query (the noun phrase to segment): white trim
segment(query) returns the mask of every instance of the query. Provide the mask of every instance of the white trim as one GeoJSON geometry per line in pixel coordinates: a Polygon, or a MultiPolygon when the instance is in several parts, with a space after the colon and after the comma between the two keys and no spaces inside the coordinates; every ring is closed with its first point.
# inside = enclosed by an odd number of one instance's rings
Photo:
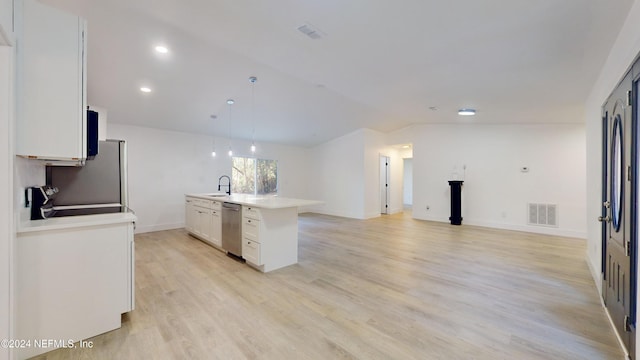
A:
{"type": "Polygon", "coordinates": [[[186,223],[183,222],[179,223],[174,223],[164,224],[150,225],[140,226],[136,223],[135,233],[137,234],[151,232],[169,230],[181,228],[185,228],[185,224],[186,223]]]}
{"type": "Polygon", "coordinates": [[[604,311],[608,319],[612,329],[613,330],[620,347],[623,351],[625,355],[624,359],[628,359],[630,360],[631,358],[625,346],[623,341],[618,332],[614,322],[613,321],[601,295],[600,293],[599,295],[600,301],[604,311]]]}
{"type": "MultiPolygon", "coordinates": [[[[522,225],[514,224],[498,223],[486,221],[481,221],[471,220],[464,218],[461,226],[467,225],[484,227],[496,229],[525,232],[546,235],[555,236],[570,237],[582,239],[586,239],[587,234],[586,231],[571,230],[554,228],[522,225]]],[[[448,223],[449,222],[448,218],[415,218],[413,219],[420,220],[448,223]]]]}

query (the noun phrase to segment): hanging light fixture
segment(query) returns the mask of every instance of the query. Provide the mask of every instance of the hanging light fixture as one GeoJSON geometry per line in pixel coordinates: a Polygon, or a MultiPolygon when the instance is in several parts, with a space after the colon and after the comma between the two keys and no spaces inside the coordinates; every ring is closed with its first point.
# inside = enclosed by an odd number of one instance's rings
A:
{"type": "MultiPolygon", "coordinates": [[[[215,133],[212,137],[212,150],[211,155],[212,157],[216,157],[215,142],[215,133]]],[[[217,118],[217,116],[215,115],[211,115],[210,118],[215,121],[217,118]]]]}
{"type": "Polygon", "coordinates": [[[233,156],[233,152],[231,146],[231,135],[230,131],[231,127],[231,105],[232,105],[236,102],[232,99],[228,99],[227,102],[229,108],[228,125],[228,131],[229,147],[228,154],[230,157],[233,156]]]}
{"type": "Polygon", "coordinates": [[[252,124],[252,143],[250,149],[252,153],[255,153],[256,149],[255,142],[255,84],[257,81],[257,77],[253,76],[252,75],[249,79],[249,80],[251,84],[251,94],[252,108],[251,112],[252,124]]]}

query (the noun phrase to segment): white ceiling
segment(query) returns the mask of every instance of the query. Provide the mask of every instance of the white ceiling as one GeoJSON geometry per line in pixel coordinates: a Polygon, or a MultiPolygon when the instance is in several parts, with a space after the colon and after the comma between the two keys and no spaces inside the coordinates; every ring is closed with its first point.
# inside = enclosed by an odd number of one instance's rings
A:
{"type": "Polygon", "coordinates": [[[364,127],[386,132],[417,123],[583,123],[583,104],[634,0],[397,0],[275,0],[41,0],[87,18],[89,31],[88,68],[88,103],[107,108],[111,122],[250,139],[255,119],[255,140],[305,146],[312,146],[364,127]],[[312,40],[296,30],[305,23],[313,24],[325,33],[324,39],[312,40]],[[471,119],[456,115],[457,108],[474,107],[479,113],[471,119]],[[254,113],[252,118],[250,75],[257,76],[254,113]],[[170,54],[160,57],[152,48],[161,42],[170,48],[170,54]],[[237,100],[232,108],[230,128],[227,97],[237,100]],[[146,95],[138,90],[143,83],[154,90],[146,95]]]}

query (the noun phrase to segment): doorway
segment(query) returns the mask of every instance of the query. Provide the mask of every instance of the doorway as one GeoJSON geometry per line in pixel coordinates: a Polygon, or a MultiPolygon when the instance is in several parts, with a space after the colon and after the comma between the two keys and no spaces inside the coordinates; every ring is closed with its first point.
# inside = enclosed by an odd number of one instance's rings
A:
{"type": "Polygon", "coordinates": [[[637,111],[632,107],[633,99],[638,99],[638,80],[634,78],[632,69],[613,91],[603,106],[603,130],[602,149],[603,159],[602,178],[603,182],[602,201],[602,215],[598,218],[602,223],[602,246],[603,252],[602,267],[603,277],[602,296],[607,310],[616,330],[631,357],[635,352],[637,248],[637,213],[635,203],[637,188],[637,127],[637,111]]]}
{"type": "Polygon", "coordinates": [[[381,206],[380,210],[381,214],[389,214],[389,209],[390,189],[389,185],[390,173],[390,157],[384,155],[380,155],[380,200],[381,206]]]}

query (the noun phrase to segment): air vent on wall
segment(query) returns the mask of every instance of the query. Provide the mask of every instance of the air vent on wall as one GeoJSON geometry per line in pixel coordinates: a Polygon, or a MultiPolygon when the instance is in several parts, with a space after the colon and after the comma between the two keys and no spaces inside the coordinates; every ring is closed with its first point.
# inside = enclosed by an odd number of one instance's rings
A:
{"type": "Polygon", "coordinates": [[[325,34],[320,30],[316,27],[308,23],[305,23],[297,28],[298,30],[312,39],[321,39],[325,34]]]}
{"type": "Polygon", "coordinates": [[[528,224],[533,225],[537,225],[554,227],[558,227],[558,219],[557,204],[546,204],[528,203],[528,224]]]}

